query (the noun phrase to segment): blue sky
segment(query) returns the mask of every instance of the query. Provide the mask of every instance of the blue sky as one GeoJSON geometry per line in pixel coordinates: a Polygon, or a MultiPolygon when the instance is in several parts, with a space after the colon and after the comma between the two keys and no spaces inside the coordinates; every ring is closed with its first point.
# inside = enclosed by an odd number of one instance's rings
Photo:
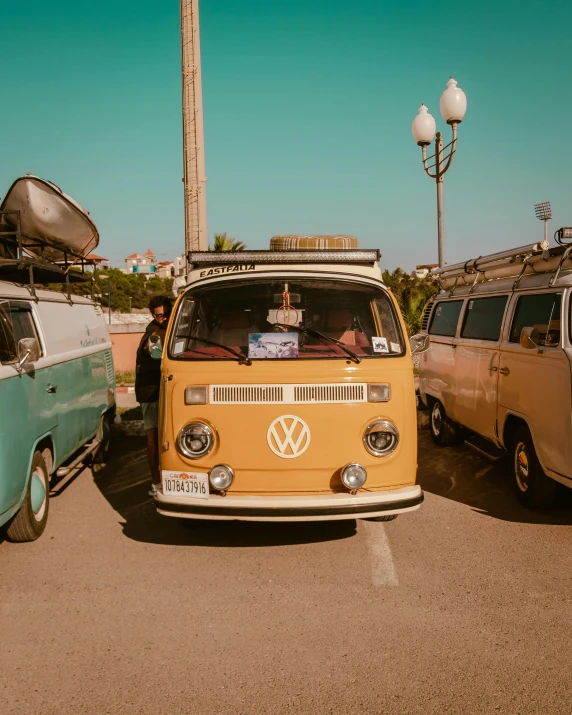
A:
{"type": "MultiPolygon", "coordinates": [[[[267,0],[202,0],[200,8],[205,116],[209,234],[226,231],[252,248],[266,248],[273,233],[350,233],[359,237],[363,247],[380,247],[388,268],[436,261],[436,186],[421,170],[420,151],[411,137],[411,122],[423,100],[444,132],[450,131],[438,114],[439,97],[452,74],[468,96],[468,111],[460,130],[457,156],[445,180],[446,259],[451,262],[538,239],[543,227],[534,217],[533,203],[550,199],[554,213],[553,229],[572,223],[570,118],[572,114],[570,39],[572,3],[565,1],[408,2],[368,0],[292,0],[286,4],[267,0]]],[[[0,195],[4,195],[12,180],[28,171],[54,181],[89,209],[101,232],[100,252],[119,265],[128,253],[151,248],[165,258],[182,251],[184,244],[180,83],[179,9],[178,0],[101,0],[97,3],[32,0],[3,7],[0,195]]]]}

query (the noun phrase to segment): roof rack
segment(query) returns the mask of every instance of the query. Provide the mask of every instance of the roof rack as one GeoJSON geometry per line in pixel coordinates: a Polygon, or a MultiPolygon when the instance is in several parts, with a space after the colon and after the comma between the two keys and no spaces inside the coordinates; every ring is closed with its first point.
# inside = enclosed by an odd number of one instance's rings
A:
{"type": "Polygon", "coordinates": [[[52,245],[45,241],[27,238],[24,245],[20,225],[20,211],[0,211],[0,280],[20,284],[27,287],[32,296],[37,299],[36,290],[36,285],[59,284],[66,284],[68,301],[72,302],[70,284],[81,282],[92,282],[92,299],[94,299],[93,290],[94,279],[92,274],[86,274],[86,268],[94,267],[94,263],[89,261],[84,257],[61,247],[61,260],[56,263],[41,258],[43,250],[48,248],[53,249],[52,245]],[[7,215],[13,216],[11,223],[15,224],[16,228],[12,229],[6,220],[7,215]],[[40,258],[29,255],[28,249],[40,258]]]}
{"type": "Polygon", "coordinates": [[[381,256],[379,249],[341,249],[331,250],[325,249],[323,250],[283,251],[269,250],[255,250],[231,252],[190,251],[187,255],[189,263],[191,267],[243,264],[319,264],[344,263],[359,265],[374,265],[380,260],[381,256]]]}
{"type": "Polygon", "coordinates": [[[562,271],[572,270],[572,263],[570,247],[561,246],[553,248],[549,248],[547,243],[543,242],[523,246],[483,256],[433,270],[430,274],[437,278],[443,291],[449,290],[452,296],[457,288],[470,286],[469,293],[473,291],[477,284],[502,279],[515,278],[513,285],[513,291],[517,288],[523,276],[534,274],[553,274],[550,280],[550,286],[557,280],[562,271]]]}

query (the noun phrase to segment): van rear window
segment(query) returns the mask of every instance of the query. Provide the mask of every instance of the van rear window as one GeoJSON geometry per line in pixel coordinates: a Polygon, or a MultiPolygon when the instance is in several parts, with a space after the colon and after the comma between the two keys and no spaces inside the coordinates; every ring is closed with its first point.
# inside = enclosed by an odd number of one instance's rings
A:
{"type": "Polygon", "coordinates": [[[457,326],[463,302],[463,300],[450,301],[438,302],[435,307],[428,334],[452,337],[456,335],[457,326]]]}
{"type": "Polygon", "coordinates": [[[494,296],[496,297],[473,299],[468,301],[463,327],[461,333],[461,337],[473,339],[487,340],[494,341],[499,340],[505,308],[508,300],[508,296],[494,296]]]}

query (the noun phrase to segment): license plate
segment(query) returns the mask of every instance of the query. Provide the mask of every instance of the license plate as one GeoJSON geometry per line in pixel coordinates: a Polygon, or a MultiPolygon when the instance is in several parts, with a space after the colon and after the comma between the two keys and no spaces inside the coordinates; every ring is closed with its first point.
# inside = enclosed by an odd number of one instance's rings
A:
{"type": "Polygon", "coordinates": [[[190,472],[175,472],[166,470],[162,472],[162,491],[164,495],[173,496],[179,496],[192,498],[209,499],[209,487],[208,476],[206,473],[190,472]]]}

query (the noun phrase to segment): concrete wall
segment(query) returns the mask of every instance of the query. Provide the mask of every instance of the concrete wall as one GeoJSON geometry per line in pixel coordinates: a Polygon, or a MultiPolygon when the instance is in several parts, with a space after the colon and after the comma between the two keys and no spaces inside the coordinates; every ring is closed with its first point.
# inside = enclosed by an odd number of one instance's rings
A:
{"type": "Polygon", "coordinates": [[[133,324],[113,325],[110,326],[110,334],[113,347],[112,349],[115,371],[120,372],[135,371],[136,359],[136,353],[145,329],[146,325],[142,324],[133,324]]]}

